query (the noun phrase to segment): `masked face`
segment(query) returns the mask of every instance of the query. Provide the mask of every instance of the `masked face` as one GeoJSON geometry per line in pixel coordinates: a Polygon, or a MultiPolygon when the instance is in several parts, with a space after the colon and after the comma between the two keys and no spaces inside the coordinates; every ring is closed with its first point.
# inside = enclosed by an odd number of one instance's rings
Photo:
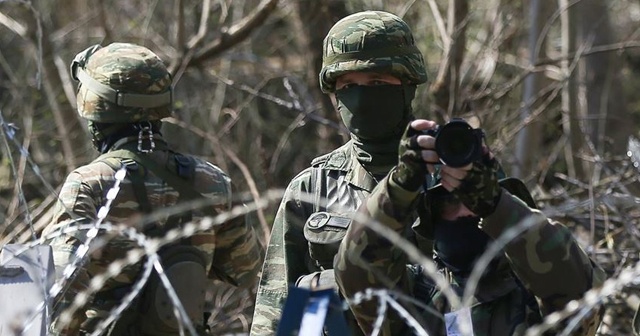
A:
{"type": "Polygon", "coordinates": [[[336,97],[338,104],[338,110],[345,125],[360,141],[381,141],[400,137],[411,116],[411,102],[415,95],[416,86],[396,85],[378,85],[374,86],[358,85],[352,85],[336,91],[336,97]]]}
{"type": "Polygon", "coordinates": [[[474,263],[484,252],[491,239],[488,235],[479,228],[478,225],[480,217],[461,217],[454,220],[440,220],[435,223],[434,229],[435,249],[438,257],[453,273],[464,273],[468,274],[473,269],[474,263]]]}

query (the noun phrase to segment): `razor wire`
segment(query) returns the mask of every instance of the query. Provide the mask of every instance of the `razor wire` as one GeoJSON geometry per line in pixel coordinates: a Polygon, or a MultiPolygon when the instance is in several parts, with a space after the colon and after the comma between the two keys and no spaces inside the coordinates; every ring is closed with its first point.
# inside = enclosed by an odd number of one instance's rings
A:
{"type": "MultiPolygon", "coordinates": [[[[2,135],[3,143],[7,151],[7,155],[9,159],[12,174],[17,178],[18,174],[13,157],[10,145],[8,140],[14,141],[18,147],[21,155],[28,158],[29,156],[27,150],[17,143],[15,137],[17,129],[14,124],[7,124],[4,119],[2,111],[0,109],[0,123],[2,131],[2,135]]],[[[28,207],[28,203],[22,189],[21,185],[17,183],[17,188],[19,204],[24,207],[25,215],[25,220],[28,224],[31,231],[32,237],[34,240],[36,237],[36,233],[33,227],[30,212],[28,207]]]]}
{"type": "MultiPolygon", "coordinates": [[[[44,295],[45,299],[22,324],[22,330],[26,330],[34,320],[36,315],[48,306],[48,300],[61,292],[64,284],[70,281],[86,255],[100,247],[98,231],[125,236],[138,243],[142,249],[130,251],[126,259],[112,263],[106,273],[93,278],[87,291],[76,297],[70,309],[79,309],[92,294],[100,290],[108,279],[117,275],[122,268],[139,262],[146,257],[143,269],[143,275],[134,285],[132,289],[119,306],[114,308],[109,315],[91,335],[99,335],[128,307],[139,294],[154,270],[157,272],[171,299],[178,321],[193,334],[193,327],[163,271],[156,252],[162,246],[200,231],[209,229],[230,219],[265,207],[272,201],[277,201],[282,194],[281,191],[271,192],[259,202],[235,207],[229,211],[213,218],[205,218],[198,223],[189,223],[182,228],[169,231],[165,236],[158,239],[151,240],[134,229],[103,222],[109,211],[111,203],[118,195],[116,184],[107,194],[107,203],[99,210],[96,222],[89,224],[78,225],[55,231],[46,236],[27,244],[27,249],[43,243],[57,236],[87,229],[87,237],[91,240],[78,249],[74,265],[65,270],[65,278],[60,280],[44,295]],[[95,242],[95,246],[90,246],[90,242],[95,242]]],[[[398,248],[408,255],[410,260],[422,266],[426,275],[432,278],[451,304],[468,305],[480,278],[482,271],[491,260],[501,252],[501,248],[521,233],[536,225],[535,220],[526,221],[504,232],[502,236],[492,243],[478,261],[460,299],[438,272],[436,265],[418,249],[394,231],[369,219],[359,219],[372,230],[388,239],[398,248]]],[[[578,325],[581,319],[592,311],[609,296],[632,283],[640,276],[640,261],[634,267],[623,270],[617,278],[607,279],[602,287],[588,291],[581,300],[572,301],[562,310],[546,316],[541,324],[528,329],[527,335],[537,335],[554,327],[562,320],[570,319],[562,335],[567,335],[578,325]]],[[[411,297],[402,297],[399,293],[385,289],[369,289],[363,293],[358,293],[348,301],[352,304],[357,304],[377,297],[379,301],[378,314],[374,327],[375,334],[379,333],[388,309],[394,309],[417,334],[428,335],[415,319],[398,301],[411,301],[411,297]]],[[[38,167],[32,160],[27,150],[21,147],[16,138],[16,129],[5,122],[0,111],[0,123],[2,127],[4,144],[10,155],[9,140],[13,141],[22,155],[26,157],[33,170],[49,189],[53,191],[42,176],[38,167]]],[[[162,209],[142,219],[146,222],[151,222],[169,212],[182,210],[199,206],[199,204],[187,204],[168,209],[162,209]]],[[[20,188],[21,205],[27,207],[26,200],[20,188]]],[[[116,182],[120,178],[124,179],[125,172],[117,171],[116,182]]],[[[27,208],[25,215],[30,226],[32,222],[27,208]]],[[[303,197],[305,202],[316,201],[311,197],[303,197]]],[[[14,174],[16,166],[12,166],[14,174]]]]}
{"type": "MultiPolygon", "coordinates": [[[[9,142],[13,143],[14,146],[20,155],[25,158],[31,170],[48,192],[52,195],[58,196],[58,193],[52,185],[47,180],[43,175],[41,169],[34,161],[27,148],[24,148],[17,138],[17,129],[14,124],[5,121],[2,110],[0,108],[0,124],[2,131],[3,142],[7,151],[7,154],[13,175],[18,176],[9,142]]],[[[24,208],[25,214],[25,221],[31,232],[32,238],[35,238],[36,233],[25,196],[21,186],[19,184],[17,187],[18,196],[20,203],[24,208]]],[[[7,238],[12,238],[10,234],[7,237],[0,240],[0,247],[8,242],[7,238]]],[[[79,217],[69,209],[65,209],[69,215],[76,219],[79,217]]]]}
{"type": "MultiPolygon", "coordinates": [[[[535,225],[536,221],[530,220],[519,224],[510,230],[506,231],[502,237],[498,238],[496,244],[495,242],[480,259],[490,260],[496,253],[500,249],[500,245],[504,245],[520,233],[535,225]]],[[[402,238],[399,234],[392,230],[387,231],[377,227],[385,237],[389,237],[394,244],[406,253],[413,256],[409,259],[416,258],[419,263],[429,265],[430,259],[426,262],[418,257],[414,255],[421,252],[412,250],[412,244],[402,242],[402,238]]],[[[182,230],[176,230],[167,235],[165,240],[171,240],[190,235],[194,232],[194,227],[186,227],[182,230]]],[[[392,301],[383,298],[379,311],[378,319],[376,325],[377,331],[381,325],[388,306],[392,301]]],[[[386,290],[368,293],[365,297],[371,297],[374,295],[385,298],[389,297],[393,297],[393,292],[386,290]]],[[[413,329],[418,328],[412,323],[410,318],[407,318],[407,311],[398,311],[398,306],[391,304],[392,308],[398,312],[400,316],[404,317],[405,321],[411,322],[413,329]]],[[[375,231],[376,225],[382,225],[370,220],[368,221],[363,221],[367,226],[373,227],[375,231]]],[[[550,316],[548,319],[551,326],[557,324],[561,319],[554,320],[555,316],[550,316]]],[[[562,318],[566,318],[576,311],[568,305],[567,312],[562,318]]],[[[463,303],[466,301],[454,298],[447,298],[453,302],[457,301],[463,303]]],[[[633,279],[622,278],[621,283],[633,281],[633,279]]],[[[469,281],[468,286],[477,286],[473,283],[480,279],[469,281]]],[[[436,273],[430,274],[436,279],[441,276],[436,273]]],[[[444,291],[449,287],[447,282],[443,286],[444,291]]],[[[355,297],[352,301],[357,302],[360,301],[355,297]]],[[[602,294],[600,297],[605,296],[609,294],[602,294]]],[[[452,296],[457,294],[451,292],[452,296]]],[[[209,224],[204,224],[206,228],[209,224]]],[[[481,269],[479,265],[476,269],[481,269]]],[[[356,216],[360,215],[356,212],[356,216]]],[[[121,267],[114,267],[117,269],[121,267]]],[[[472,293],[474,291],[467,291],[472,293]]],[[[534,330],[533,335],[536,334],[534,330]]]]}
{"type": "MultiPolygon", "coordinates": [[[[92,281],[90,287],[87,291],[96,291],[100,289],[108,277],[115,276],[123,267],[137,263],[146,256],[153,256],[161,244],[166,244],[199,231],[208,229],[233,217],[248,213],[270,201],[276,200],[280,197],[281,193],[269,195],[262,200],[263,204],[250,203],[246,205],[235,207],[230,211],[213,218],[206,218],[198,223],[190,223],[181,229],[174,229],[163,238],[156,240],[149,240],[132,228],[103,223],[97,228],[106,232],[121,234],[139,241],[145,252],[137,250],[132,251],[125,261],[115,262],[109,266],[109,273],[97,276],[92,281]]],[[[397,303],[396,295],[393,291],[384,289],[375,290],[369,289],[363,293],[358,293],[348,301],[352,304],[358,304],[366,299],[379,298],[378,317],[374,326],[375,334],[379,333],[386,311],[390,308],[396,311],[418,334],[422,335],[426,333],[412,316],[397,303]]],[[[598,304],[605,297],[612,294],[618,288],[634,281],[640,273],[640,262],[632,272],[624,271],[615,283],[608,281],[602,290],[593,290],[585,294],[583,311],[598,304]]],[[[92,335],[99,335],[110,322],[116,318],[141,290],[151,271],[154,257],[147,259],[144,275],[121,305],[112,311],[109,316],[92,335]]],[[[543,324],[529,329],[528,335],[537,335],[578,311],[581,305],[572,302],[561,312],[554,313],[546,317],[543,324]]],[[[484,259],[491,259],[500,248],[500,244],[504,244],[519,233],[534,225],[535,221],[521,223],[517,226],[507,231],[487,251],[480,259],[479,264],[482,264],[484,259]]],[[[413,245],[403,243],[399,234],[392,230],[388,231],[376,227],[373,220],[365,221],[360,220],[366,225],[380,231],[386,237],[390,237],[394,244],[408,255],[412,255],[419,252],[406,247],[413,245]]],[[[65,228],[41,238],[31,245],[39,244],[58,235],[67,234],[78,230],[95,229],[95,225],[87,224],[65,228]]],[[[72,306],[77,308],[81,306],[84,299],[90,296],[91,292],[78,295],[72,306]]],[[[459,303],[465,304],[467,302],[464,297],[459,303]]],[[[473,286],[474,280],[470,280],[468,285],[473,286]]],[[[434,279],[440,276],[434,274],[434,279]]],[[[356,213],[356,217],[362,214],[356,213]]]]}
{"type": "MultiPolygon", "coordinates": [[[[148,239],[144,234],[138,233],[135,229],[128,227],[123,230],[115,230],[104,227],[107,232],[124,233],[130,238],[134,239],[143,249],[144,253],[138,250],[129,251],[126,259],[114,262],[108,268],[108,273],[93,277],[88,288],[82,295],[77,295],[68,311],[73,311],[80,308],[86,303],[85,299],[101,289],[109,278],[117,275],[121,269],[137,263],[145,257],[155,259],[153,263],[147,264],[147,268],[154,267],[168,293],[172,298],[172,302],[181,312],[179,320],[188,326],[192,323],[185,314],[184,309],[177,299],[177,295],[171,286],[169,281],[159,265],[157,251],[163,246],[192,235],[197,232],[205,231],[236,217],[244,215],[266,205],[268,200],[278,198],[281,192],[276,192],[275,194],[264,198],[260,203],[253,203],[253,206],[239,205],[226,212],[212,218],[207,216],[197,223],[193,222],[188,223],[182,228],[177,228],[170,231],[163,237],[156,239],[148,239]]],[[[118,313],[125,309],[138,294],[144,285],[143,281],[133,286],[139,291],[131,293],[128,300],[123,302],[120,307],[109,315],[108,320],[115,320],[118,313]]],[[[66,232],[82,230],[82,225],[66,232]]],[[[44,238],[50,240],[55,232],[44,238]]],[[[102,323],[100,327],[106,327],[107,323],[102,323]]],[[[145,270],[145,274],[151,271],[145,270]]]]}
{"type": "MultiPolygon", "coordinates": [[[[133,239],[139,240],[145,248],[145,253],[135,252],[122,264],[114,263],[109,267],[110,273],[106,274],[104,278],[117,275],[117,271],[127,265],[136,263],[146,256],[153,256],[160,244],[164,244],[191,235],[200,230],[205,230],[216,224],[205,219],[199,225],[189,224],[182,229],[173,230],[162,239],[164,242],[156,241],[154,246],[149,246],[149,242],[132,228],[117,228],[104,224],[99,224],[98,229],[108,232],[119,232],[133,239]]],[[[392,300],[394,292],[387,290],[379,290],[375,291],[369,291],[364,294],[356,295],[351,301],[354,305],[366,298],[379,297],[381,301],[375,328],[378,332],[389,304],[395,310],[410,324],[413,329],[422,334],[414,320],[392,300]]],[[[518,234],[534,224],[524,223],[507,231],[487,251],[478,262],[476,269],[481,269],[481,265],[486,264],[483,260],[490,260],[500,248],[501,243],[503,245],[518,234]]],[[[151,265],[155,261],[151,257],[145,267],[145,276],[134,286],[135,290],[130,293],[129,299],[124,301],[119,310],[113,312],[109,317],[109,321],[114,320],[123,309],[139,292],[151,271],[151,265]]],[[[538,327],[542,329],[556,325],[558,321],[574,313],[577,309],[575,305],[568,305],[563,315],[552,314],[544,321],[548,324],[538,327]]],[[[35,242],[34,245],[53,238],[56,234],[68,234],[77,230],[96,229],[96,225],[87,224],[87,225],[72,227],[52,233],[35,242]]],[[[402,243],[398,234],[393,231],[388,232],[383,229],[381,233],[395,241],[395,244],[405,251],[404,247],[412,245],[402,243]]],[[[617,286],[633,281],[640,271],[640,265],[632,277],[625,273],[620,277],[620,282],[617,286]]],[[[98,291],[105,282],[99,281],[100,277],[96,277],[89,288],[98,291]]],[[[237,207],[230,212],[239,215],[251,210],[251,206],[247,207],[237,207]]],[[[79,295],[74,304],[78,307],[82,305],[82,300],[90,295],[90,294],[79,295]]],[[[221,223],[233,216],[232,214],[226,214],[214,222],[221,223]]],[[[603,291],[598,297],[606,296],[615,291],[610,289],[607,291],[603,291]]],[[[375,227],[376,224],[370,225],[373,221],[362,221],[369,226],[375,227]]],[[[99,335],[102,330],[98,328],[93,335],[99,335]]],[[[474,285],[474,280],[470,280],[468,289],[474,285]]],[[[277,199],[280,195],[275,195],[266,199],[277,199]]],[[[410,249],[405,253],[410,254],[417,252],[410,249]]],[[[593,298],[585,300],[593,305],[593,298]]],[[[537,331],[533,330],[529,335],[535,335],[537,331]]],[[[461,302],[465,304],[467,302],[464,298],[461,302]]],[[[118,194],[112,191],[113,196],[118,194]]],[[[106,321],[102,326],[107,326],[106,321]]],[[[472,289],[467,291],[473,293],[472,289]]]]}
{"type": "MultiPolygon", "coordinates": [[[[561,321],[577,313],[576,319],[585,314],[581,312],[595,309],[593,308],[602,303],[604,299],[614,294],[621,289],[637,281],[640,276],[640,262],[637,262],[634,267],[630,267],[623,270],[617,278],[608,278],[601,287],[592,289],[587,292],[583,295],[582,299],[569,302],[563,310],[554,312],[546,316],[541,323],[530,328],[527,332],[526,336],[540,335],[557,325],[561,321]]],[[[576,324],[573,319],[568,325],[576,324]]],[[[568,331],[564,330],[562,335],[566,335],[568,331]]]]}
{"type": "MultiPolygon", "coordinates": [[[[567,318],[571,318],[563,331],[559,335],[570,335],[573,330],[583,318],[593,311],[595,307],[603,303],[604,299],[614,294],[622,288],[633,284],[640,276],[640,261],[635,266],[623,270],[618,278],[611,278],[606,280],[603,286],[587,291],[581,299],[572,301],[567,304],[564,309],[547,315],[540,324],[527,328],[525,336],[531,336],[542,335],[554,327],[567,318]]],[[[366,301],[378,298],[380,301],[378,308],[378,318],[374,324],[372,335],[377,335],[382,327],[383,319],[388,309],[387,304],[394,302],[391,306],[395,309],[399,308],[395,297],[399,296],[397,292],[392,290],[369,288],[361,292],[356,293],[350,298],[346,300],[352,305],[358,305],[366,301]]],[[[406,321],[413,331],[420,335],[428,335],[428,332],[419,325],[414,323],[415,319],[409,316],[408,310],[404,309],[396,310],[400,316],[406,321]]],[[[403,301],[411,301],[411,298],[403,297],[403,301]]],[[[468,329],[466,335],[472,335],[468,329]]]]}
{"type": "Polygon", "coordinates": [[[111,208],[113,202],[117,196],[120,190],[120,185],[126,176],[127,172],[126,168],[122,167],[114,175],[115,181],[113,187],[109,189],[106,195],[106,203],[98,209],[96,220],[86,234],[87,239],[75,250],[75,257],[70,264],[66,265],[62,273],[63,276],[55,282],[49,292],[52,297],[56,298],[60,295],[64,295],[65,288],[64,284],[70,285],[77,274],[78,268],[83,267],[90,248],[89,248],[92,242],[98,235],[100,225],[106,218],[111,208]]]}
{"type": "MultiPolygon", "coordinates": [[[[236,217],[245,215],[267,205],[269,201],[278,200],[281,196],[283,191],[275,191],[265,197],[258,203],[234,206],[231,210],[214,217],[207,217],[198,222],[187,223],[184,227],[171,230],[164,237],[157,239],[150,239],[133,228],[122,225],[115,225],[108,223],[97,223],[67,226],[56,230],[28,244],[16,254],[16,256],[32,247],[61,236],[74,233],[80,231],[97,229],[109,233],[121,235],[137,243],[143,250],[130,250],[125,259],[116,261],[110,264],[105,273],[94,276],[91,280],[88,289],[76,295],[72,303],[61,316],[61,324],[68,323],[74,311],[82,307],[92,295],[103,287],[107,280],[119,274],[122,269],[128,266],[136,264],[146,257],[148,259],[143,269],[143,276],[134,284],[133,289],[125,298],[122,303],[111,312],[107,319],[100,324],[100,329],[95,330],[94,335],[98,335],[106,329],[108,322],[112,322],[136,297],[148,279],[152,269],[156,270],[175,307],[180,311],[179,321],[188,326],[193,335],[195,330],[187,316],[159,263],[157,252],[161,247],[183,238],[190,236],[197,232],[205,231],[236,217]]],[[[51,288],[50,294],[59,293],[64,283],[51,288]]],[[[30,320],[41,311],[41,305],[35,309],[30,320]]],[[[72,281],[70,277],[65,277],[58,282],[72,281]]],[[[88,253],[96,248],[85,248],[88,253]]],[[[74,274],[76,268],[66,273],[74,274]]]]}
{"type": "MultiPolygon", "coordinates": [[[[87,240],[76,249],[74,258],[71,264],[67,265],[63,271],[63,276],[54,283],[46,294],[45,298],[51,297],[56,298],[60,295],[63,295],[66,288],[65,284],[69,284],[73,281],[74,277],[77,273],[76,270],[81,267],[89,250],[92,241],[98,234],[98,228],[109,212],[111,204],[116,197],[120,189],[120,184],[124,179],[126,175],[126,169],[122,168],[115,173],[115,182],[113,187],[108,191],[106,196],[107,202],[99,210],[97,214],[97,219],[90,227],[86,234],[87,240]]],[[[39,306],[26,322],[28,326],[36,316],[41,310],[39,306]]],[[[43,243],[36,237],[34,231],[34,242],[38,242],[43,243]]],[[[22,332],[26,329],[26,325],[23,324],[22,332]]],[[[44,307],[48,307],[48,302],[45,301],[44,307]]],[[[46,274],[43,278],[46,279],[46,274]]]]}
{"type": "Polygon", "coordinates": [[[373,326],[371,335],[376,336],[380,333],[388,307],[391,306],[408,324],[417,335],[422,336],[428,336],[427,331],[422,328],[418,322],[402,305],[398,303],[396,298],[394,297],[397,293],[391,290],[375,289],[369,288],[362,292],[355,293],[353,297],[347,299],[350,305],[358,305],[366,301],[370,301],[377,297],[378,301],[377,316],[373,326]]]}
{"type": "MultiPolygon", "coordinates": [[[[115,229],[102,223],[106,219],[112,203],[118,195],[120,184],[127,174],[124,168],[116,172],[114,185],[106,194],[106,203],[99,210],[95,222],[84,225],[79,225],[72,223],[80,219],[73,212],[66,209],[72,218],[71,227],[55,230],[41,239],[37,238],[26,200],[22,189],[18,185],[18,196],[20,197],[21,205],[25,207],[26,221],[32,232],[32,242],[28,243],[25,248],[8,257],[5,263],[32,248],[58,236],[84,230],[88,230],[86,234],[87,240],[76,249],[72,263],[66,266],[63,272],[63,277],[57,280],[47,292],[48,285],[42,284],[44,301],[34,308],[22,323],[19,332],[24,332],[42,311],[46,310],[46,325],[50,325],[49,303],[50,297],[57,297],[64,293],[66,287],[72,282],[77,271],[82,265],[88,253],[99,248],[100,244],[92,245],[100,229],[109,232],[120,231],[123,235],[145,247],[145,254],[132,253],[124,265],[136,263],[146,256],[149,260],[142,281],[137,282],[134,290],[129,296],[129,300],[124,302],[114,314],[120,314],[138,294],[151,273],[152,268],[155,268],[174,306],[174,311],[180,324],[184,324],[193,335],[196,331],[178,299],[163,270],[156,252],[158,247],[151,247],[145,240],[144,236],[130,230],[115,229]]],[[[22,156],[26,158],[36,176],[40,178],[49,191],[58,195],[42,175],[38,165],[34,163],[29,154],[28,150],[21,146],[16,138],[16,128],[11,124],[6,124],[0,110],[0,126],[2,126],[3,142],[7,150],[13,173],[17,175],[8,140],[12,140],[22,156]]],[[[185,225],[183,232],[170,232],[155,245],[161,246],[178,239],[190,236],[200,229],[191,225],[185,225]]],[[[74,309],[83,306],[91,293],[80,293],[74,299],[74,305],[61,315],[61,322],[66,323],[74,309]]],[[[94,290],[100,289],[106,279],[97,277],[92,279],[90,288],[94,290]]],[[[107,275],[115,276],[123,266],[113,262],[108,269],[107,275]]],[[[221,216],[219,221],[224,221],[238,215],[245,213],[240,210],[228,212],[229,216],[221,216]]],[[[175,212],[192,209],[197,201],[190,204],[177,206],[175,212]]],[[[172,210],[163,209],[157,212],[156,216],[149,216],[146,221],[151,223],[155,218],[172,210]]],[[[210,198],[195,205],[199,207],[212,202],[210,198]]],[[[46,269],[42,268],[43,273],[42,280],[46,279],[46,269]]],[[[110,320],[115,320],[115,315],[111,315],[110,320]]],[[[42,264],[42,258],[39,254],[40,264],[42,264]]]]}
{"type": "MultiPolygon", "coordinates": [[[[12,174],[17,178],[18,175],[12,155],[9,143],[9,139],[13,141],[16,145],[19,145],[15,138],[16,128],[12,125],[5,122],[2,110],[0,110],[0,128],[2,131],[2,137],[10,163],[12,174]]],[[[43,292],[45,315],[45,322],[48,326],[50,322],[49,305],[50,296],[47,290],[47,274],[46,269],[42,266],[40,275],[41,281],[41,288],[43,292]]],[[[33,240],[37,238],[35,230],[33,226],[28,204],[24,195],[21,184],[17,184],[18,195],[20,204],[25,208],[25,219],[29,226],[33,240]]],[[[28,151],[20,145],[19,147],[21,155],[25,156],[29,159],[28,151]]],[[[36,250],[40,266],[43,264],[43,257],[40,250],[36,250]]],[[[31,326],[33,319],[28,319],[22,331],[31,326]]],[[[0,245],[0,249],[4,246],[0,245]]]]}
{"type": "MultiPolygon", "coordinates": [[[[535,216],[526,218],[505,231],[491,243],[477,261],[471,274],[466,283],[462,297],[457,296],[448,282],[442,283],[437,281],[443,277],[430,265],[435,265],[431,260],[418,251],[398,233],[386,227],[372,218],[367,218],[357,211],[353,219],[390,241],[397,248],[407,254],[409,260],[424,267],[426,275],[436,282],[437,288],[441,290],[449,302],[451,306],[470,307],[471,301],[481,279],[482,274],[491,261],[501,253],[506,245],[513,240],[519,238],[522,233],[541,224],[540,219],[535,216]]],[[[540,335],[563,320],[571,318],[561,335],[569,335],[573,329],[579,325],[580,321],[594,310],[598,304],[602,304],[605,298],[613,294],[619,289],[637,280],[640,275],[640,261],[633,270],[626,270],[616,279],[608,279],[602,287],[590,290],[584,294],[582,299],[569,302],[564,309],[546,316],[541,324],[529,328],[526,336],[540,335]]],[[[393,290],[368,288],[363,292],[356,293],[352,298],[347,298],[348,302],[353,305],[359,304],[374,297],[379,298],[378,315],[373,326],[373,335],[377,335],[380,331],[389,304],[398,314],[413,330],[419,334],[427,333],[408,312],[399,305],[395,299],[390,299],[397,295],[393,290]]],[[[471,327],[462,322],[460,326],[460,332],[464,335],[472,335],[471,327]]],[[[338,212],[341,207],[336,207],[338,212]]]]}

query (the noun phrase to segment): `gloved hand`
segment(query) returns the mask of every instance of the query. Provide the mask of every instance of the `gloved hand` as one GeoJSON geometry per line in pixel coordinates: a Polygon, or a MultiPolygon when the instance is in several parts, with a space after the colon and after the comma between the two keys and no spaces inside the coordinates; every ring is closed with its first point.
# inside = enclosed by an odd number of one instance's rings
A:
{"type": "Polygon", "coordinates": [[[423,159],[421,153],[422,149],[417,142],[417,136],[420,135],[420,132],[411,127],[411,123],[409,123],[401,139],[399,147],[399,162],[396,168],[391,175],[391,179],[400,187],[408,191],[414,192],[419,190],[424,184],[427,172],[427,165],[423,159]]]}
{"type": "Polygon", "coordinates": [[[500,199],[502,190],[498,182],[498,173],[500,166],[497,160],[487,151],[480,160],[473,163],[472,167],[461,182],[460,186],[452,191],[455,197],[459,199],[467,208],[479,216],[484,218],[494,212],[500,199]]]}

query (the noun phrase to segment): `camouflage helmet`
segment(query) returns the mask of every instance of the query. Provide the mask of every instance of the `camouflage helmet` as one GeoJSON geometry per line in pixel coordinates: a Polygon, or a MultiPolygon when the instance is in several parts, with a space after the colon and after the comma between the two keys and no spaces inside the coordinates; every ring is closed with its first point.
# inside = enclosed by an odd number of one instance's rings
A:
{"type": "Polygon", "coordinates": [[[77,95],[77,109],[80,116],[91,121],[106,123],[129,123],[143,121],[159,120],[171,115],[172,107],[172,79],[170,74],[160,58],[147,48],[133,44],[125,43],[112,43],[105,47],[97,45],[88,48],[77,55],[71,64],[71,76],[80,82],[77,95]]]}
{"type": "Polygon", "coordinates": [[[398,16],[382,11],[364,11],[347,16],[336,23],[330,30],[324,40],[323,47],[323,63],[319,78],[322,91],[326,93],[334,92],[336,79],[345,73],[357,71],[369,71],[389,73],[410,84],[421,84],[427,81],[427,77],[423,55],[416,46],[414,38],[408,25],[398,16]]]}

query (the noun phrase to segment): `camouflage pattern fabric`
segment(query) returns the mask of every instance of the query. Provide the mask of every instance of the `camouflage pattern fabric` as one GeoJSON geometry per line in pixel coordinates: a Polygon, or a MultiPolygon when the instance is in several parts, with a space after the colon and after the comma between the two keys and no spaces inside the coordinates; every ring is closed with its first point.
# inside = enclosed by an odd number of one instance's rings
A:
{"type": "Polygon", "coordinates": [[[408,124],[399,145],[399,164],[391,176],[394,181],[405,190],[416,191],[423,186],[427,172],[426,165],[423,160],[421,154],[421,149],[417,143],[418,132],[415,130],[408,124]]]}
{"type": "Polygon", "coordinates": [[[347,16],[336,23],[327,34],[323,44],[323,65],[319,76],[320,86],[323,92],[335,92],[335,83],[337,78],[346,73],[356,71],[368,71],[383,72],[391,74],[410,84],[421,84],[427,81],[427,77],[423,55],[415,45],[415,41],[411,31],[407,24],[399,17],[390,13],[379,11],[364,11],[347,16]]]}
{"type": "MultiPolygon", "coordinates": [[[[346,228],[330,228],[326,225],[323,230],[316,230],[319,240],[309,241],[305,235],[305,223],[312,214],[320,211],[335,212],[348,215],[357,209],[375,185],[375,181],[356,159],[352,141],[328,154],[314,160],[311,167],[301,172],[289,183],[276,215],[262,271],[251,330],[251,336],[265,335],[275,335],[281,317],[283,304],[287,296],[290,285],[307,283],[308,278],[317,274],[329,272],[332,265],[333,256],[346,232],[346,228]],[[311,255],[328,255],[329,262],[320,262],[311,255]],[[321,189],[318,194],[320,198],[315,197],[319,186],[321,189]],[[322,198],[326,198],[327,203],[322,202],[322,198]],[[330,235],[333,239],[326,239],[330,235]]],[[[355,336],[360,333],[356,326],[351,334],[355,336]]]]}
{"type": "MultiPolygon", "coordinates": [[[[84,69],[88,75],[99,82],[124,93],[143,94],[158,94],[171,90],[172,79],[162,60],[149,49],[137,45],[126,43],[113,43],[105,47],[100,48],[92,54],[88,55],[84,69]]],[[[80,84],[77,95],[77,109],[80,116],[88,120],[105,123],[124,123],[162,119],[171,115],[172,108],[171,104],[150,108],[119,106],[101,97],[86,86],[80,84]]]]}
{"type": "Polygon", "coordinates": [[[494,157],[490,158],[489,154],[485,154],[481,161],[474,162],[472,168],[462,181],[460,187],[454,190],[453,194],[470,210],[481,217],[487,217],[494,211],[501,194],[501,189],[498,183],[498,171],[502,169],[494,157]]]}
{"type": "MultiPolygon", "coordinates": [[[[571,232],[563,225],[547,218],[542,212],[529,208],[526,204],[503,189],[502,195],[493,213],[482,220],[481,228],[494,239],[524,219],[533,220],[538,224],[522,234],[507,245],[497,267],[484,275],[475,296],[471,311],[474,335],[522,335],[525,329],[540,321],[542,317],[561,309],[571,300],[580,299],[587,290],[601,285],[605,279],[604,271],[593,263],[573,238],[571,232]],[[527,302],[527,293],[533,296],[539,309],[532,309],[527,302]]],[[[431,335],[446,335],[443,315],[458,308],[449,305],[437,287],[418,276],[413,278],[405,269],[408,259],[405,254],[369,229],[362,222],[354,221],[349,229],[336,257],[335,272],[340,290],[345,297],[350,297],[368,288],[393,288],[415,297],[423,297],[422,301],[434,310],[422,310],[414,315],[431,335]]],[[[361,215],[367,216],[400,233],[408,225],[406,213],[416,209],[406,204],[425,204],[409,200],[422,197],[398,187],[392,180],[387,179],[380,182],[366,201],[358,210],[361,215]]],[[[371,333],[373,323],[377,316],[377,302],[370,301],[351,307],[365,335],[371,333]]],[[[382,335],[411,335],[409,328],[397,314],[390,313],[384,321],[382,335]]],[[[602,317],[602,311],[598,311],[584,318],[574,335],[594,335],[602,317]]],[[[445,268],[442,273],[449,276],[450,282],[460,288],[464,287],[465,279],[453,278],[445,268]]],[[[432,251],[418,246],[425,254],[430,256],[432,251]]]]}
{"type": "MultiPolygon", "coordinates": [[[[262,255],[262,248],[252,227],[239,218],[205,232],[199,232],[189,237],[186,242],[204,252],[211,262],[207,268],[215,268],[209,275],[228,281],[232,281],[254,293],[262,255]]],[[[113,185],[115,171],[106,162],[93,162],[71,172],[62,187],[52,222],[44,229],[44,235],[62,227],[92,223],[96,220],[98,210],[106,201],[106,193],[113,185]]],[[[110,236],[103,234],[97,238],[107,239],[106,245],[89,256],[84,268],[78,269],[78,275],[62,298],[59,312],[72,302],[76,295],[86,289],[92,277],[104,273],[112,262],[124,258],[128,251],[137,247],[134,242],[119,236],[110,236]]],[[[204,211],[218,213],[230,209],[232,193],[230,179],[221,169],[206,161],[193,157],[195,161],[195,171],[193,177],[193,190],[212,200],[209,209],[194,210],[192,220],[196,221],[204,217],[204,211]]],[[[120,191],[104,221],[132,226],[142,232],[148,227],[141,227],[139,220],[142,215],[129,175],[122,183],[120,191]]],[[[179,193],[149,171],[145,171],[144,184],[152,210],[170,207],[178,203],[179,193]]],[[[53,246],[55,266],[59,276],[64,267],[73,262],[75,250],[86,240],[86,230],[56,238],[49,243],[53,246]]],[[[74,322],[77,329],[81,323],[88,330],[120,302],[114,297],[114,301],[94,300],[76,314],[74,322]]],[[[139,263],[124,269],[117,277],[108,280],[102,291],[129,288],[138,277],[142,268],[139,263]]],[[[170,151],[157,150],[149,154],[151,159],[175,171],[174,157],[170,151]]],[[[167,144],[158,136],[153,136],[159,147],[167,144]]],[[[160,227],[165,226],[167,217],[155,223],[160,227]]],[[[72,329],[62,334],[77,335],[77,330],[72,329]]],[[[131,139],[135,148],[137,139],[131,139]]],[[[193,321],[201,325],[204,321],[193,321]]]]}

